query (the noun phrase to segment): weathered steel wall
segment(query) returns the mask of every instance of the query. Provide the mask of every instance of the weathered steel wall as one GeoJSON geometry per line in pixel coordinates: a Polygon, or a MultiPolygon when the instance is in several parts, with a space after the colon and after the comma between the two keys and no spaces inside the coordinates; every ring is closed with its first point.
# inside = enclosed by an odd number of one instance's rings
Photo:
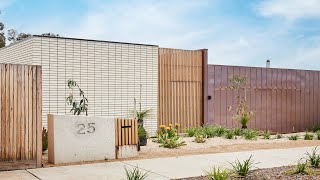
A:
{"type": "Polygon", "coordinates": [[[265,130],[270,130],[276,132],[283,132],[302,131],[309,129],[320,123],[320,95],[319,91],[320,85],[319,81],[320,71],[283,69],[251,67],[224,66],[218,65],[208,65],[208,96],[212,96],[208,101],[208,120],[204,122],[207,124],[220,124],[229,127],[240,127],[239,123],[232,119],[233,113],[227,110],[228,106],[235,106],[235,101],[236,91],[227,87],[231,84],[227,81],[235,75],[247,76],[248,80],[248,100],[249,108],[257,113],[249,123],[247,127],[265,130]]]}

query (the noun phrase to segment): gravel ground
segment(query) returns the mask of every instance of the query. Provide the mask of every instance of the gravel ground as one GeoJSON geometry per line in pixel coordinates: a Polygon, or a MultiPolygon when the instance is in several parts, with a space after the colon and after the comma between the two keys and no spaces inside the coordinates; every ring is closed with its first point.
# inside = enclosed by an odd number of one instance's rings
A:
{"type": "MultiPolygon", "coordinates": [[[[230,180],[242,179],[243,180],[292,180],[319,180],[320,178],[320,169],[310,169],[313,171],[313,175],[295,174],[291,174],[287,172],[295,168],[292,166],[283,166],[285,167],[281,167],[273,168],[256,170],[251,172],[247,177],[243,178],[241,178],[231,177],[230,180]]],[[[205,177],[201,176],[202,177],[195,177],[179,179],[180,180],[209,180],[205,177]]]]}

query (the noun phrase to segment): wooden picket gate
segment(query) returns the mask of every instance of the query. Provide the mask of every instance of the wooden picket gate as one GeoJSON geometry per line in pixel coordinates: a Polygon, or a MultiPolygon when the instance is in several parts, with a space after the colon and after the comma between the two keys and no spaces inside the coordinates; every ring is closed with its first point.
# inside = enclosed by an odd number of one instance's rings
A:
{"type": "Polygon", "coordinates": [[[42,149],[42,122],[41,118],[42,114],[42,72],[40,66],[6,64],[5,64],[0,64],[0,145],[0,170],[7,170],[31,168],[41,167],[42,149]]]}
{"type": "Polygon", "coordinates": [[[115,122],[116,130],[116,146],[133,145],[137,145],[138,143],[138,124],[136,119],[129,119],[121,118],[117,118],[115,122]]]}

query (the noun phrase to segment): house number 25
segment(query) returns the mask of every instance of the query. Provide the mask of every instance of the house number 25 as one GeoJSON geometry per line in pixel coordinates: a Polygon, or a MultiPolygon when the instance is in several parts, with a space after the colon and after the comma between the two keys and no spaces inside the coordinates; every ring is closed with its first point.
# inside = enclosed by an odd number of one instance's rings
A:
{"type": "Polygon", "coordinates": [[[86,124],[79,124],[76,126],[80,129],[76,132],[79,134],[86,134],[86,132],[89,133],[94,133],[95,131],[95,123],[88,123],[86,127],[86,124]]]}

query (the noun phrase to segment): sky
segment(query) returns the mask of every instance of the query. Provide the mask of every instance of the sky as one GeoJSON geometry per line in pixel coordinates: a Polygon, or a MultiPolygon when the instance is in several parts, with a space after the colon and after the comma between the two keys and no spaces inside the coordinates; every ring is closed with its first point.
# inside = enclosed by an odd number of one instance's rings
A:
{"type": "Polygon", "coordinates": [[[133,0],[8,0],[0,0],[0,8],[2,12],[0,19],[6,26],[7,30],[13,28],[21,32],[36,34],[51,32],[67,37],[151,44],[159,45],[161,47],[185,49],[209,49],[209,64],[216,64],[250,66],[265,66],[265,61],[270,58],[272,67],[285,68],[320,70],[320,0],[133,0]]]}

